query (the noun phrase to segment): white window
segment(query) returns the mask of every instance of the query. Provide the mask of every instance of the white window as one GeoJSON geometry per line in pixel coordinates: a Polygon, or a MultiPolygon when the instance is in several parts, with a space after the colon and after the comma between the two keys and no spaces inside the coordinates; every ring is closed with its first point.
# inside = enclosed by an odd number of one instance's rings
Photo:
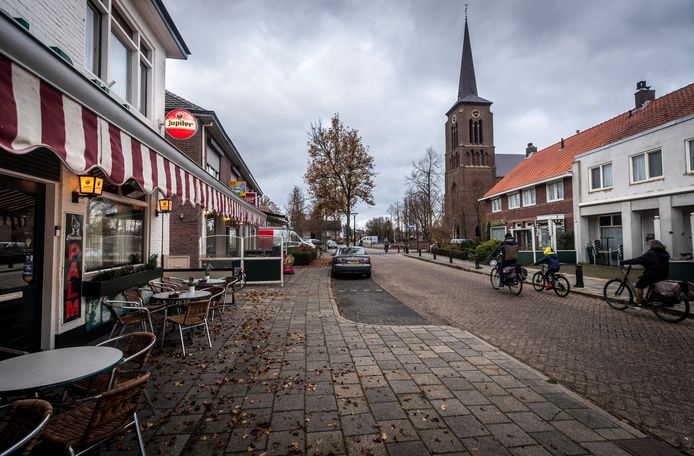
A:
{"type": "Polygon", "coordinates": [[[612,170],[612,163],[606,163],[599,166],[590,169],[590,190],[597,190],[611,188],[613,187],[612,170]]]}
{"type": "Polygon", "coordinates": [[[558,201],[564,199],[564,191],[563,180],[553,182],[546,184],[547,200],[549,202],[558,201]]]}
{"type": "Polygon", "coordinates": [[[152,100],[153,48],[146,41],[143,35],[126,16],[113,5],[110,10],[104,5],[108,3],[101,0],[87,0],[86,5],[85,66],[88,71],[99,77],[112,93],[135,108],[146,117],[151,117],[152,100]],[[110,22],[110,35],[107,29],[110,22]],[[107,43],[107,48],[102,44],[107,43]]]}
{"type": "Polygon", "coordinates": [[[221,178],[220,177],[221,162],[221,158],[219,154],[214,151],[210,148],[208,148],[207,153],[207,162],[206,169],[208,173],[217,179],[221,178]]]}
{"type": "Polygon", "coordinates": [[[102,35],[102,13],[95,3],[87,2],[86,19],[85,59],[85,68],[99,78],[101,75],[101,57],[102,35]]]}
{"type": "Polygon", "coordinates": [[[536,192],[534,187],[529,189],[523,190],[523,206],[532,206],[536,204],[536,192]]]}
{"type": "Polygon", "coordinates": [[[492,200],[492,212],[500,212],[502,208],[501,199],[502,198],[497,198],[492,200]]]}
{"type": "Polygon", "coordinates": [[[660,177],[663,175],[662,162],[662,155],[661,150],[652,151],[643,153],[630,157],[631,163],[631,171],[632,183],[636,183],[660,177]]]}
{"type": "Polygon", "coordinates": [[[687,172],[690,173],[694,173],[694,139],[687,141],[687,172]]]}
{"type": "Polygon", "coordinates": [[[508,195],[508,203],[509,209],[513,209],[521,207],[520,206],[520,194],[516,192],[508,195]]]}

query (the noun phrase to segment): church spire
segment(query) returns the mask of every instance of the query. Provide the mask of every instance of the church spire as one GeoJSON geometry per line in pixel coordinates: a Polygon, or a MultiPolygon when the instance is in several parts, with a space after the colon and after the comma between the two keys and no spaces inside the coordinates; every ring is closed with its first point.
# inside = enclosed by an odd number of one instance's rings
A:
{"type": "Polygon", "coordinates": [[[463,50],[462,54],[460,76],[459,85],[458,100],[460,101],[470,95],[477,96],[477,88],[472,55],[467,18],[467,5],[466,3],[465,12],[465,24],[463,50]]]}

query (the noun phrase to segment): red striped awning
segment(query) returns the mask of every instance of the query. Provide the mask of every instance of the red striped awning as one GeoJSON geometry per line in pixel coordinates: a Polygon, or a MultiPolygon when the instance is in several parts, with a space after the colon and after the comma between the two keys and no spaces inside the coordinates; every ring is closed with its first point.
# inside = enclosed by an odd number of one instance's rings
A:
{"type": "Polygon", "coordinates": [[[83,174],[96,167],[100,168],[113,184],[120,185],[131,179],[136,180],[144,192],[151,193],[158,190],[168,197],[176,196],[182,203],[198,204],[204,209],[248,223],[264,225],[264,217],[240,202],[214,188],[111,123],[20,66],[0,54],[0,147],[8,152],[19,155],[28,153],[38,148],[45,148],[53,151],[74,174],[83,174]]]}

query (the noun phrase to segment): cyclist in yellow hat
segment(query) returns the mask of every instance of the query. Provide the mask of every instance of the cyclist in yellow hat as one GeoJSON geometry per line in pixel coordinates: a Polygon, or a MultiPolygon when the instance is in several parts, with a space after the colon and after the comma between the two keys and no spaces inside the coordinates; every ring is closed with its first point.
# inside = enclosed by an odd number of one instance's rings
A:
{"type": "Polygon", "coordinates": [[[555,273],[559,272],[560,268],[560,264],[558,255],[553,251],[551,247],[546,247],[544,251],[544,256],[534,264],[539,265],[545,263],[549,266],[546,274],[544,278],[547,285],[546,285],[545,289],[550,290],[553,286],[553,278],[555,273]]]}

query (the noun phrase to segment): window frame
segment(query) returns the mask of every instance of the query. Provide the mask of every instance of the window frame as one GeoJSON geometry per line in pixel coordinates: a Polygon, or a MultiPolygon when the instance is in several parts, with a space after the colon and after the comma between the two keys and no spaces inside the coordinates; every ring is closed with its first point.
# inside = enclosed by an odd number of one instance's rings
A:
{"type": "Polygon", "coordinates": [[[508,206],[509,210],[513,209],[517,209],[521,207],[521,201],[520,192],[515,192],[508,194],[507,198],[508,206]],[[514,201],[516,201],[517,205],[512,205],[512,196],[514,201]]]}
{"type": "Polygon", "coordinates": [[[564,179],[559,179],[561,180],[557,180],[550,182],[546,183],[546,202],[550,203],[551,202],[563,201],[565,199],[564,186],[564,179]],[[553,199],[551,196],[551,188],[558,188],[560,184],[561,188],[561,197],[557,196],[559,192],[555,190],[555,196],[553,199]]]}
{"type": "Polygon", "coordinates": [[[523,207],[526,207],[535,206],[537,202],[536,194],[536,190],[534,186],[526,189],[525,188],[522,192],[522,203],[523,207]],[[529,195],[532,194],[532,201],[528,203],[526,203],[526,195],[529,195]]]}
{"type": "Polygon", "coordinates": [[[499,198],[495,198],[491,200],[491,203],[492,213],[502,212],[502,200],[499,196],[499,198]]]}
{"type": "Polygon", "coordinates": [[[694,174],[694,137],[689,139],[685,140],[685,154],[686,170],[686,174],[694,174]]]}
{"type": "Polygon", "coordinates": [[[108,34],[108,27],[105,27],[105,19],[108,15],[107,8],[98,0],[87,0],[85,12],[85,52],[84,67],[86,71],[100,79],[104,71],[104,51],[105,33],[108,34]],[[89,24],[89,20],[90,10],[94,15],[94,21],[92,31],[86,28],[89,24]],[[94,40],[90,48],[88,41],[90,37],[94,40]],[[91,56],[92,60],[90,66],[88,60],[91,56]]]}
{"type": "Polygon", "coordinates": [[[659,147],[645,151],[629,156],[629,164],[630,184],[632,185],[639,184],[664,179],[663,154],[662,147],[659,147]],[[633,169],[634,160],[639,157],[643,157],[644,159],[645,178],[637,181],[634,177],[634,167],[633,169]],[[650,163],[649,156],[655,153],[660,153],[660,168],[661,174],[656,176],[651,176],[650,163]]]}
{"type": "Polygon", "coordinates": [[[612,161],[593,166],[588,168],[589,174],[589,191],[601,191],[608,190],[614,188],[614,175],[611,176],[612,180],[612,185],[608,186],[605,185],[605,174],[604,170],[606,166],[610,166],[611,172],[612,174],[613,165],[612,161]],[[592,174],[594,170],[599,170],[600,183],[600,187],[594,187],[593,184],[593,174],[592,174]]]}

